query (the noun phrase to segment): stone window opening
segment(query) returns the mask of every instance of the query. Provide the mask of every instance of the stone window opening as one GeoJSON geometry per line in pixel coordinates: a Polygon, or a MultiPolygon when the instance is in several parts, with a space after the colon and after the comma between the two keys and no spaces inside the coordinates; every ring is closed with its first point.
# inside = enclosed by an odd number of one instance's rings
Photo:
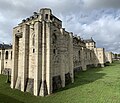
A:
{"type": "Polygon", "coordinates": [[[79,63],[80,61],[80,51],[78,51],[79,63]]]}
{"type": "Polygon", "coordinates": [[[45,19],[48,20],[48,14],[45,14],[45,19]]]}
{"type": "Polygon", "coordinates": [[[8,51],[6,51],[5,59],[9,59],[8,58],[9,54],[8,56],[8,51]]]}
{"type": "Polygon", "coordinates": [[[56,55],[58,54],[57,49],[55,47],[53,50],[53,54],[56,55]]]}
{"type": "Polygon", "coordinates": [[[55,44],[57,40],[57,37],[55,33],[53,33],[53,44],[55,44]]]}
{"type": "Polygon", "coordinates": [[[51,22],[53,20],[53,16],[51,14],[50,18],[51,22]]]}
{"type": "Polygon", "coordinates": [[[0,53],[0,60],[1,58],[1,51],[0,53]]]}
{"type": "Polygon", "coordinates": [[[12,58],[12,50],[11,52],[11,60],[12,58]]]}
{"type": "Polygon", "coordinates": [[[90,52],[90,60],[92,58],[92,54],[90,52]]]}
{"type": "Polygon", "coordinates": [[[33,53],[35,53],[35,49],[33,49],[33,53]]]}
{"type": "Polygon", "coordinates": [[[56,50],[54,49],[53,48],[53,53],[56,54],[56,50]]]}

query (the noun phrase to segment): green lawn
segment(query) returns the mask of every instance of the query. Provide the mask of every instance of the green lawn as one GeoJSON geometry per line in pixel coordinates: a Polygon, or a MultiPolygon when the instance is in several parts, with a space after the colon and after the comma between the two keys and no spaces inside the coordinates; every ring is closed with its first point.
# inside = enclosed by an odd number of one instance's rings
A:
{"type": "Polygon", "coordinates": [[[0,75],[0,103],[120,103],[120,62],[116,62],[112,64],[111,65],[104,68],[97,68],[91,69],[85,72],[81,72],[76,74],[75,77],[75,83],[67,86],[63,89],[58,91],[59,92],[54,93],[49,96],[45,97],[36,97],[32,95],[29,93],[25,93],[21,92],[18,90],[12,90],[9,85],[11,84],[5,84],[6,78],[6,76],[0,75]]]}

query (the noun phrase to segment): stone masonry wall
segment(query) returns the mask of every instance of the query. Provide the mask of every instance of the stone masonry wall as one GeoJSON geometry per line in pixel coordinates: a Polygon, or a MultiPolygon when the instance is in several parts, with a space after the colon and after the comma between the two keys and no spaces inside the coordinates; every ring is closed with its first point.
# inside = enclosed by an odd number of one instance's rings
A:
{"type": "Polygon", "coordinates": [[[36,96],[43,96],[51,94],[53,91],[65,86],[66,85],[71,82],[73,83],[74,81],[74,70],[76,71],[85,70],[90,67],[94,65],[100,64],[103,65],[105,61],[104,58],[104,49],[100,48],[96,48],[92,50],[88,49],[85,44],[83,40],[82,41],[80,37],[73,36],[73,33],[69,32],[68,32],[63,28],[62,27],[62,21],[57,18],[53,15],[51,10],[47,8],[43,8],[45,9],[41,9],[38,13],[34,13],[34,15],[27,19],[22,21],[22,23],[21,23],[13,29],[13,49],[12,63],[9,61],[6,66],[6,64],[3,64],[7,67],[5,68],[11,67],[11,63],[12,65],[11,84],[11,88],[15,88],[25,92],[25,91],[30,92],[36,96]]]}

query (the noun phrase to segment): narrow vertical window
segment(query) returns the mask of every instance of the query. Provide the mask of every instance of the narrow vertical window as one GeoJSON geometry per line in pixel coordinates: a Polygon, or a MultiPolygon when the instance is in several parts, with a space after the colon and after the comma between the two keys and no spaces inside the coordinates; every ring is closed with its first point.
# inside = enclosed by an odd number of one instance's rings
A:
{"type": "Polygon", "coordinates": [[[80,51],[78,51],[78,52],[79,62],[80,60],[80,51]]]}
{"type": "Polygon", "coordinates": [[[49,20],[48,19],[48,14],[45,14],[45,19],[49,20]]]}
{"type": "Polygon", "coordinates": [[[53,50],[53,54],[56,54],[56,50],[54,48],[53,50]]]}
{"type": "Polygon", "coordinates": [[[91,53],[90,51],[90,60],[92,58],[91,53]]]}
{"type": "Polygon", "coordinates": [[[0,60],[1,58],[1,51],[0,53],[0,60]]]}
{"type": "Polygon", "coordinates": [[[5,59],[8,59],[8,51],[6,51],[5,59]]]}
{"type": "Polygon", "coordinates": [[[50,19],[51,21],[53,18],[51,14],[50,19]]]}
{"type": "Polygon", "coordinates": [[[11,60],[12,58],[12,50],[11,52],[11,60]]]}
{"type": "Polygon", "coordinates": [[[86,60],[87,58],[87,52],[86,54],[86,60]]]}
{"type": "Polygon", "coordinates": [[[35,53],[35,49],[33,49],[33,53],[35,53]]]}
{"type": "Polygon", "coordinates": [[[55,33],[53,33],[53,44],[55,44],[57,40],[57,37],[55,33]]]}

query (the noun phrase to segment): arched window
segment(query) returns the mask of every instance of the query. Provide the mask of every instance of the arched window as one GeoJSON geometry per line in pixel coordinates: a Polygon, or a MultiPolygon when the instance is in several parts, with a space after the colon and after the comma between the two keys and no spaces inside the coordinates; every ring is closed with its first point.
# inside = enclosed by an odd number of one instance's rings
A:
{"type": "Polygon", "coordinates": [[[8,51],[6,51],[5,59],[8,59],[8,51]]]}

